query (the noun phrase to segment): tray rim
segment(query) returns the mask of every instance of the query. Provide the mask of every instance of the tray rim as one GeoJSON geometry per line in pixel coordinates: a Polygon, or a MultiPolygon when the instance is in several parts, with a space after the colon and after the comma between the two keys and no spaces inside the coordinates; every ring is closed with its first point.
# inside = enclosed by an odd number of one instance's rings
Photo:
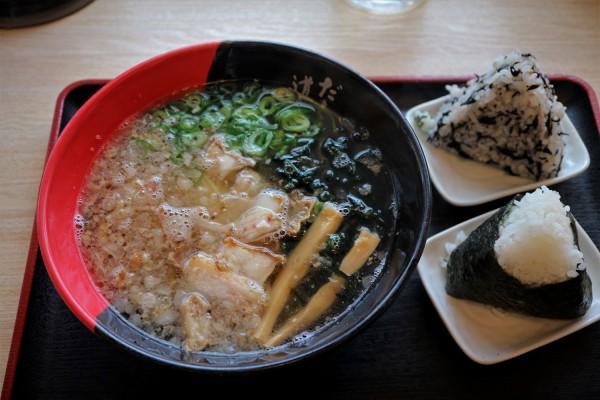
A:
{"type": "MultiPolygon", "coordinates": [[[[451,83],[460,82],[465,82],[475,76],[471,75],[408,75],[404,76],[384,75],[368,76],[375,83],[440,83],[447,82],[451,83]]],[[[589,99],[597,129],[600,133],[600,108],[598,98],[596,93],[590,84],[582,78],[576,75],[570,74],[552,73],[546,75],[551,83],[557,81],[569,81],[582,87],[585,91],[588,99],[589,99]]]]}
{"type": "MultiPolygon", "coordinates": [[[[3,384],[2,391],[0,395],[2,399],[9,399],[12,393],[25,325],[36,262],[39,255],[39,244],[37,234],[37,226],[34,219],[25,270],[23,275],[21,288],[13,330],[3,384]]],[[[44,163],[44,167],[59,135],[60,125],[64,112],[64,103],[68,95],[74,90],[80,87],[106,84],[110,79],[84,79],[73,82],[62,89],[56,99],[44,163]]]]}
{"type": "MultiPolygon", "coordinates": [[[[9,399],[12,393],[23,336],[36,263],[39,255],[39,248],[36,223],[34,221],[21,288],[6,367],[2,390],[0,394],[0,399],[9,399]]],[[[88,78],[74,81],[63,88],[59,93],[55,102],[53,117],[45,156],[44,167],[60,133],[60,125],[64,112],[64,102],[69,94],[80,87],[104,85],[112,79],[105,78],[88,78]]],[[[465,82],[473,77],[473,75],[374,75],[366,77],[376,84],[400,84],[404,83],[415,84],[441,83],[445,82],[452,83],[465,82]]],[[[578,85],[584,89],[590,104],[596,127],[596,131],[600,134],[600,109],[597,95],[589,83],[576,75],[568,74],[547,74],[550,81],[569,81],[578,85]]]]}

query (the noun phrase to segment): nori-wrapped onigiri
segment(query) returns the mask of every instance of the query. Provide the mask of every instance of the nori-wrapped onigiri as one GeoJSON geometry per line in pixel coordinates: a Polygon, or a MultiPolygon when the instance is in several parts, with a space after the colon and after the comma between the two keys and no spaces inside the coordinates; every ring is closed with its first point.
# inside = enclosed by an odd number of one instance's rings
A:
{"type": "Polygon", "coordinates": [[[543,186],[531,193],[516,196],[505,206],[500,209],[471,233],[452,251],[446,264],[447,274],[446,292],[451,296],[478,302],[536,317],[559,319],[569,319],[583,316],[592,304],[592,283],[586,270],[583,254],[579,251],[576,224],[568,206],[562,204],[559,194],[543,186]]]}

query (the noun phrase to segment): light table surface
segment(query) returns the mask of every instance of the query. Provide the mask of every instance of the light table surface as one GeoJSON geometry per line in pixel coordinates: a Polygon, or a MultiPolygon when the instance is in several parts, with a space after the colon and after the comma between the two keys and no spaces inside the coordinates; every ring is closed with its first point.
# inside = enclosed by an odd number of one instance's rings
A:
{"type": "Polygon", "coordinates": [[[231,0],[209,1],[179,0],[96,0],[76,13],[51,23],[27,28],[0,30],[0,377],[4,376],[10,348],[35,215],[37,191],[43,167],[57,94],[74,81],[93,78],[111,78],[140,62],[166,51],[197,43],[234,39],[272,40],[303,47],[323,53],[370,77],[465,75],[483,72],[494,58],[513,49],[532,53],[538,60],[543,71],[577,76],[587,82],[595,92],[600,92],[600,0],[427,0],[419,7],[405,14],[395,15],[370,15],[349,5],[342,0],[231,0]]]}

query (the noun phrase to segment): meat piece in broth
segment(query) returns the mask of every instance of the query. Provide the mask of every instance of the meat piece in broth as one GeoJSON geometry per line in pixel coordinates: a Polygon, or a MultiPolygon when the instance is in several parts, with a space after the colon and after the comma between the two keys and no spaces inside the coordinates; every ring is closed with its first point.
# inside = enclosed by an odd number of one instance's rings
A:
{"type": "Polygon", "coordinates": [[[239,171],[232,185],[231,189],[239,193],[244,193],[251,197],[256,196],[259,192],[265,188],[265,183],[263,178],[254,170],[250,168],[246,168],[239,171]]]}
{"type": "Polygon", "coordinates": [[[249,312],[259,313],[262,309],[267,300],[267,296],[263,288],[250,278],[237,274],[220,263],[213,257],[203,252],[199,252],[190,258],[185,264],[183,268],[184,277],[188,282],[191,288],[198,291],[211,303],[218,303],[222,307],[226,308],[238,313],[241,308],[249,312]]]}
{"type": "Polygon", "coordinates": [[[214,196],[218,199],[218,204],[214,204],[215,211],[212,215],[212,221],[224,224],[232,223],[243,213],[253,206],[255,202],[254,198],[250,198],[243,194],[238,194],[226,193],[214,196]]]}
{"type": "Polygon", "coordinates": [[[287,233],[291,236],[296,236],[299,232],[303,224],[308,220],[317,201],[316,197],[304,195],[300,190],[293,190],[289,196],[289,205],[287,215],[287,233]]]}
{"type": "Polygon", "coordinates": [[[208,301],[199,293],[189,293],[183,300],[179,308],[180,313],[182,316],[183,326],[186,336],[183,347],[189,351],[198,351],[202,350],[209,344],[210,328],[211,324],[210,305],[208,301]]]}
{"type": "MultiPolygon", "coordinates": [[[[203,151],[198,158],[202,169],[209,175],[225,181],[233,173],[241,170],[247,167],[253,167],[256,162],[251,158],[242,156],[239,152],[227,150],[224,138],[220,135],[212,135],[209,139],[203,151]]],[[[232,181],[235,182],[235,177],[232,181]]]]}
{"type": "Polygon", "coordinates": [[[196,220],[200,219],[208,219],[208,213],[205,207],[182,208],[173,207],[163,203],[158,209],[158,213],[162,226],[168,237],[173,243],[188,241],[192,238],[192,229],[196,220]]]}
{"type": "Polygon", "coordinates": [[[171,241],[175,250],[175,258],[179,264],[183,264],[190,256],[198,251],[206,251],[217,248],[220,246],[223,239],[232,229],[231,225],[223,224],[217,222],[211,221],[208,212],[205,207],[200,206],[194,207],[173,207],[165,204],[161,204],[157,211],[163,228],[166,233],[167,238],[171,241]]]}
{"type": "Polygon", "coordinates": [[[284,226],[284,222],[281,216],[270,209],[259,206],[254,206],[241,215],[234,223],[234,228],[233,235],[243,242],[251,244],[270,241],[281,231],[284,226]]]}
{"type": "Polygon", "coordinates": [[[289,204],[289,200],[288,195],[284,192],[279,190],[271,189],[267,189],[262,191],[256,196],[254,205],[256,206],[263,207],[269,209],[275,213],[283,215],[287,213],[287,209],[289,204]]]}
{"type": "Polygon", "coordinates": [[[266,248],[248,245],[229,237],[225,239],[221,254],[223,262],[236,273],[248,277],[264,287],[265,282],[272,273],[277,265],[285,263],[285,257],[277,254],[266,248]]]}

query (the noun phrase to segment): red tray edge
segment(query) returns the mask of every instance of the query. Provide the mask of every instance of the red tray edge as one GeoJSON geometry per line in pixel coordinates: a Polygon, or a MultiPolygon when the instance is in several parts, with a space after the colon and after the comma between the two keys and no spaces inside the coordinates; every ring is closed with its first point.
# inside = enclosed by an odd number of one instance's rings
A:
{"type": "MultiPolygon", "coordinates": [[[[447,82],[465,82],[474,77],[471,75],[425,75],[389,76],[383,75],[381,76],[369,76],[370,80],[376,83],[418,83],[447,82]]],[[[550,82],[561,81],[570,81],[579,85],[584,89],[590,102],[597,130],[600,132],[600,107],[597,95],[591,85],[583,79],[575,75],[569,74],[560,74],[556,73],[547,75],[550,82]]]]}
{"type": "MultiPolygon", "coordinates": [[[[3,385],[1,395],[2,400],[8,400],[11,396],[22,339],[28,307],[36,261],[38,256],[38,246],[37,227],[34,219],[34,221],[28,253],[16,315],[3,385]]],[[[92,79],[73,82],[65,87],[60,93],[55,103],[55,109],[50,132],[44,165],[58,137],[60,125],[63,113],[63,107],[65,99],[70,92],[79,87],[89,85],[103,84],[108,82],[108,80],[92,79]]]]}

